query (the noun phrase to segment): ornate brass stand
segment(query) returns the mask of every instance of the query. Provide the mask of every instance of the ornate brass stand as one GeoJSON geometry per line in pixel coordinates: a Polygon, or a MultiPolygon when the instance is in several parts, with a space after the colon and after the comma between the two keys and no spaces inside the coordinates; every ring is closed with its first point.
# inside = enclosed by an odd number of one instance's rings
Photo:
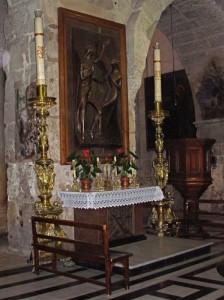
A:
{"type": "Polygon", "coordinates": [[[149,116],[152,120],[154,124],[156,132],[155,133],[155,145],[157,157],[153,162],[153,167],[155,171],[155,176],[157,183],[157,184],[163,191],[165,187],[166,187],[168,178],[168,162],[167,160],[163,158],[164,146],[164,135],[162,129],[163,122],[166,116],[168,116],[168,113],[161,109],[161,102],[157,102],[156,104],[155,102],[155,110],[150,113],[149,116]]]}
{"type": "MultiPolygon", "coordinates": [[[[36,110],[36,114],[38,121],[38,142],[39,146],[40,156],[35,162],[34,168],[37,178],[37,185],[40,193],[38,196],[41,201],[36,201],[35,206],[36,210],[36,214],[43,217],[49,217],[58,218],[62,212],[62,208],[60,202],[56,201],[52,204],[50,200],[54,186],[55,181],[54,164],[53,160],[48,157],[48,152],[49,148],[47,132],[47,125],[46,120],[49,115],[48,108],[56,104],[56,98],[52,97],[47,97],[47,85],[38,85],[36,91],[37,89],[37,96],[29,99],[29,104],[36,110]]],[[[44,228],[40,226],[40,231],[45,233],[54,231],[57,236],[65,236],[64,232],[59,228],[44,228]]]]}
{"type": "Polygon", "coordinates": [[[164,111],[161,106],[161,102],[155,102],[155,110],[151,112],[148,116],[153,122],[156,130],[155,135],[155,145],[157,157],[153,162],[153,166],[155,174],[156,181],[158,186],[163,190],[165,197],[163,200],[159,201],[159,203],[153,207],[152,215],[149,219],[148,224],[150,229],[158,234],[158,236],[164,236],[165,233],[170,235],[171,228],[174,224],[176,230],[177,219],[173,213],[171,208],[174,202],[172,198],[172,194],[170,192],[166,193],[165,190],[167,186],[168,176],[168,161],[163,157],[164,147],[164,135],[162,129],[163,122],[166,116],[168,116],[168,112],[164,111]]]}

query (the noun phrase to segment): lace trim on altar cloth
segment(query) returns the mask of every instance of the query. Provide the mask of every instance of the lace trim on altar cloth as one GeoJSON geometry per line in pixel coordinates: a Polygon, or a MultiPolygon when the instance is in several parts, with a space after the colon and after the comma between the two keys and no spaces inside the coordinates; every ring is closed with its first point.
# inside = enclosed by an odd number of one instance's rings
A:
{"type": "Polygon", "coordinates": [[[162,200],[164,197],[162,190],[157,185],[152,187],[147,187],[132,189],[117,190],[97,192],[71,192],[63,191],[59,192],[59,196],[63,202],[62,206],[65,207],[72,208],[95,209],[113,207],[128,205],[143,203],[157,201],[162,200]]]}

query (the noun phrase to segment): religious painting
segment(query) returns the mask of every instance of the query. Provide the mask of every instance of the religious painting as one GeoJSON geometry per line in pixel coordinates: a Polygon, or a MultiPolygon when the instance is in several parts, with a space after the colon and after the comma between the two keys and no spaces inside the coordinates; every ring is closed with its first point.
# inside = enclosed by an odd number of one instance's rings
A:
{"type": "MultiPolygon", "coordinates": [[[[162,106],[163,110],[167,111],[169,115],[165,119],[162,127],[164,135],[164,140],[167,139],[192,138],[196,137],[196,128],[194,124],[195,120],[195,115],[194,106],[191,89],[189,83],[185,70],[180,70],[178,71],[172,72],[161,75],[162,102],[162,106]]],[[[145,78],[145,97],[146,119],[146,128],[147,150],[155,148],[155,129],[152,121],[148,116],[150,111],[154,110],[154,77],[145,78]]]]}
{"type": "Polygon", "coordinates": [[[60,119],[60,126],[61,164],[65,163],[68,156],[74,151],[79,151],[87,148],[93,150],[97,156],[106,157],[115,155],[117,148],[127,149],[128,145],[128,111],[127,90],[126,55],[125,26],[121,24],[62,8],[58,8],[59,65],[60,119]]]}
{"type": "Polygon", "coordinates": [[[224,118],[224,72],[221,66],[219,68],[213,60],[208,67],[202,81],[201,86],[196,96],[198,100],[201,110],[201,114],[202,120],[205,120],[217,118],[224,118]]]}

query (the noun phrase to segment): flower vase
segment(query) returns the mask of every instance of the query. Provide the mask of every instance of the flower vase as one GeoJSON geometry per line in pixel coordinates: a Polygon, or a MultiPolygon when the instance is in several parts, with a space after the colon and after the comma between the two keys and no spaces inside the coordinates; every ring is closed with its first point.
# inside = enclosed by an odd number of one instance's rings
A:
{"type": "Polygon", "coordinates": [[[81,186],[81,190],[84,192],[90,191],[91,189],[91,181],[89,180],[80,180],[81,186]]]}
{"type": "Polygon", "coordinates": [[[121,182],[121,186],[124,190],[125,189],[129,188],[129,177],[122,177],[120,178],[121,182]]]}

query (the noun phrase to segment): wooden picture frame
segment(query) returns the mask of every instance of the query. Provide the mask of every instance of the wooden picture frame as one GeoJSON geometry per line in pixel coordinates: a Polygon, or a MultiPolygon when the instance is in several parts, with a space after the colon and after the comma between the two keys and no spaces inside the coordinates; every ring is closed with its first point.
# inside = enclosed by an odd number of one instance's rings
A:
{"type": "Polygon", "coordinates": [[[125,25],[106,20],[67,9],[58,7],[59,76],[60,130],[60,152],[61,164],[65,164],[69,155],[74,151],[79,152],[83,149],[89,149],[94,151],[96,155],[102,158],[114,157],[117,148],[122,148],[125,152],[129,144],[128,119],[127,76],[125,25]]]}

